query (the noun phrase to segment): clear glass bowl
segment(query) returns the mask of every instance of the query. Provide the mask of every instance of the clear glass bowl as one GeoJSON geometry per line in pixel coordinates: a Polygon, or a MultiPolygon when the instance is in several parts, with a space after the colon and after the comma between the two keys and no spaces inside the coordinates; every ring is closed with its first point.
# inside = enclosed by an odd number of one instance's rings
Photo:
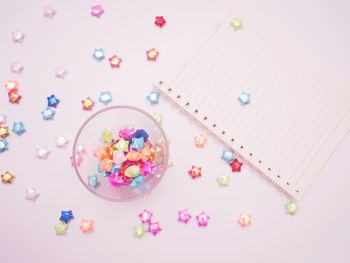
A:
{"type": "Polygon", "coordinates": [[[156,120],[149,114],[144,111],[134,107],[119,105],[106,108],[95,113],[84,122],[75,138],[73,146],[72,163],[78,177],[84,186],[91,192],[97,196],[112,201],[127,201],[139,198],[151,192],[158,184],[164,175],[168,165],[168,146],[166,137],[162,128],[156,120]],[[137,186],[126,185],[121,187],[115,187],[109,181],[108,177],[98,176],[99,184],[96,188],[89,185],[89,177],[97,174],[99,160],[94,154],[96,147],[103,145],[101,138],[102,130],[107,129],[113,132],[117,132],[124,127],[132,127],[136,129],[144,129],[149,135],[149,140],[156,149],[156,157],[154,161],[156,165],[156,174],[145,176],[143,183],[137,186]],[[76,155],[79,145],[83,145],[86,153],[77,154],[76,155]],[[82,157],[82,161],[79,163],[80,156],[82,157]]]}

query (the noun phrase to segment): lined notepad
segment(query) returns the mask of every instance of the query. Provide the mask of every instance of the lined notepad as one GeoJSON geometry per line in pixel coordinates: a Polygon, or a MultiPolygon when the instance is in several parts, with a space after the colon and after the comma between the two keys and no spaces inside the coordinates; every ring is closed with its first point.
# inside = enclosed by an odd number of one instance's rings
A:
{"type": "Polygon", "coordinates": [[[276,32],[268,31],[266,24],[256,21],[246,12],[235,9],[232,14],[212,23],[205,32],[201,33],[183,56],[180,65],[176,71],[172,71],[173,75],[162,80],[156,87],[168,98],[214,134],[254,167],[294,198],[300,198],[350,128],[350,89],[327,76],[305,53],[276,32]],[[242,106],[237,99],[242,91],[250,92],[252,102],[248,105],[242,106]],[[244,24],[242,30],[235,30],[229,25],[234,18],[241,18],[244,24]]]}

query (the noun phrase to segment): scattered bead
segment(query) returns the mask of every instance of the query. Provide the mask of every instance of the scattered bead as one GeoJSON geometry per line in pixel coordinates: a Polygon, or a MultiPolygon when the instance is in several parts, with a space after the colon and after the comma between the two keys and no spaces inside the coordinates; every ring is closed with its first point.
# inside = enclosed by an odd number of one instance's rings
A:
{"type": "Polygon", "coordinates": [[[195,136],[194,139],[195,142],[195,146],[199,148],[203,148],[205,145],[207,141],[207,138],[203,135],[197,135],[199,136],[195,136]]]}
{"type": "Polygon", "coordinates": [[[153,117],[161,126],[163,123],[163,117],[164,119],[163,115],[159,114],[160,113],[155,113],[154,112],[153,117]]]}
{"type": "Polygon", "coordinates": [[[178,221],[182,222],[183,223],[187,224],[188,222],[192,217],[187,210],[181,210],[179,211],[178,212],[178,221]]]}
{"type": "Polygon", "coordinates": [[[233,173],[234,172],[241,172],[241,168],[243,164],[244,163],[242,163],[238,161],[240,160],[237,159],[233,160],[230,164],[230,165],[233,173]]]}
{"type": "Polygon", "coordinates": [[[21,74],[24,69],[24,65],[20,62],[15,62],[11,64],[11,72],[18,74],[21,74]]]}
{"type": "Polygon", "coordinates": [[[9,102],[13,104],[18,104],[20,102],[21,96],[18,92],[17,90],[11,90],[13,91],[9,91],[8,94],[9,102]]]}
{"type": "Polygon", "coordinates": [[[29,188],[25,190],[25,199],[30,201],[35,202],[40,195],[41,194],[38,194],[35,188],[29,188]]]}
{"type": "Polygon", "coordinates": [[[0,124],[5,124],[7,120],[6,115],[2,114],[0,114],[0,124]]]}
{"type": "Polygon", "coordinates": [[[160,93],[157,91],[151,91],[149,95],[146,97],[148,101],[149,101],[151,105],[154,105],[159,103],[160,93]]]}
{"type": "Polygon", "coordinates": [[[83,106],[83,110],[89,110],[91,111],[94,105],[94,101],[89,97],[87,97],[87,98],[81,101],[83,106]]]}
{"type": "Polygon", "coordinates": [[[101,61],[105,58],[105,55],[103,49],[99,48],[100,49],[94,49],[92,57],[96,60],[100,62],[101,61]]]}
{"type": "Polygon", "coordinates": [[[43,111],[41,112],[43,120],[53,120],[55,113],[55,112],[52,108],[48,107],[43,111]]]}
{"type": "Polygon", "coordinates": [[[9,171],[5,171],[1,176],[2,182],[4,184],[12,184],[14,180],[15,176],[11,173],[9,171]]]}
{"type": "Polygon", "coordinates": [[[80,167],[80,165],[83,159],[81,155],[79,154],[75,154],[75,155],[74,159],[72,155],[70,158],[72,167],[73,166],[74,167],[80,167]]]}
{"type": "Polygon", "coordinates": [[[78,144],[76,148],[76,153],[80,155],[84,154],[88,153],[87,152],[84,145],[82,144],[78,144]]]}
{"type": "Polygon", "coordinates": [[[68,224],[65,223],[61,221],[58,222],[58,223],[54,225],[54,228],[56,235],[66,235],[66,233],[68,228],[68,224]]]}
{"type": "Polygon", "coordinates": [[[60,101],[56,96],[52,94],[51,96],[47,97],[48,103],[48,107],[52,107],[56,108],[56,107],[59,103],[60,101]]]}
{"type": "Polygon", "coordinates": [[[153,61],[156,61],[159,54],[159,50],[158,52],[155,48],[153,48],[151,49],[147,51],[146,50],[147,60],[153,61]]]}
{"type": "Polygon", "coordinates": [[[239,223],[241,227],[246,227],[250,225],[251,225],[251,216],[249,214],[244,213],[240,214],[240,215],[237,221],[238,223],[238,225],[239,223]]]}
{"type": "Polygon", "coordinates": [[[147,231],[146,227],[142,224],[139,225],[134,227],[133,230],[134,236],[138,238],[142,238],[147,231]]]}
{"type": "Polygon", "coordinates": [[[238,18],[235,18],[231,21],[230,25],[235,31],[240,30],[243,26],[243,22],[242,20],[238,18]]]}
{"type": "Polygon", "coordinates": [[[210,218],[206,213],[202,212],[200,214],[196,216],[197,221],[198,225],[198,226],[202,227],[206,227],[210,218]]]}
{"type": "Polygon", "coordinates": [[[201,167],[197,167],[193,165],[192,164],[192,168],[188,171],[188,174],[193,178],[191,179],[195,179],[202,176],[201,169],[202,169],[201,167]]]}
{"type": "Polygon", "coordinates": [[[250,94],[244,91],[243,91],[239,97],[237,98],[239,102],[240,102],[242,106],[250,104],[250,94]]]}
{"type": "Polygon", "coordinates": [[[153,213],[147,209],[144,209],[143,212],[142,212],[138,215],[141,220],[142,223],[149,223],[152,217],[153,213]]]}
{"type": "Polygon", "coordinates": [[[36,155],[38,159],[41,159],[46,160],[48,157],[50,153],[50,151],[44,146],[39,148],[36,151],[36,155]]]}
{"type": "Polygon", "coordinates": [[[122,59],[116,55],[114,55],[108,59],[110,64],[112,68],[119,68],[122,61],[122,59]]]}
{"type": "Polygon", "coordinates": [[[55,77],[60,79],[64,79],[68,73],[68,71],[64,66],[60,66],[56,68],[54,74],[55,72],[55,77]]]}
{"type": "Polygon", "coordinates": [[[24,40],[26,36],[23,32],[17,30],[17,31],[12,32],[12,39],[14,43],[23,43],[24,40]]]}
{"type": "Polygon", "coordinates": [[[105,10],[103,8],[101,5],[95,5],[91,7],[91,15],[95,17],[100,18],[101,16],[102,15],[103,15],[105,10]]]}
{"type": "Polygon", "coordinates": [[[81,230],[84,234],[93,232],[94,230],[94,222],[93,220],[89,220],[83,219],[80,224],[80,228],[81,230]]]}
{"type": "Polygon", "coordinates": [[[222,154],[221,159],[225,161],[225,162],[229,164],[235,159],[234,154],[231,150],[225,149],[224,149],[222,154]]]}
{"type": "Polygon", "coordinates": [[[26,131],[24,125],[25,124],[21,121],[17,122],[14,122],[13,124],[12,131],[19,136],[20,136],[26,131]]]}
{"type": "Polygon", "coordinates": [[[89,186],[93,187],[91,188],[96,188],[98,187],[100,183],[98,178],[97,175],[92,175],[94,176],[89,176],[88,178],[88,182],[89,186]]]}
{"type": "Polygon", "coordinates": [[[157,16],[156,15],[155,20],[154,24],[157,26],[162,27],[165,25],[166,21],[163,16],[157,16]]]}
{"type": "Polygon", "coordinates": [[[149,232],[155,236],[162,230],[160,227],[159,223],[157,222],[149,222],[148,225],[148,232],[149,232]]]}
{"type": "Polygon", "coordinates": [[[112,97],[111,92],[101,92],[100,94],[99,101],[105,105],[109,104],[112,101],[112,97]]]}
{"type": "Polygon", "coordinates": [[[74,218],[72,211],[73,210],[68,210],[70,211],[61,211],[61,215],[59,220],[67,224],[74,218]]]}
{"type": "Polygon", "coordinates": [[[230,181],[230,177],[227,175],[223,173],[224,174],[222,174],[216,179],[219,186],[224,187],[228,186],[230,181]]]}
{"type": "Polygon", "coordinates": [[[9,127],[7,126],[2,126],[1,124],[0,129],[0,138],[4,139],[9,136],[9,127]]]}
{"type": "Polygon", "coordinates": [[[0,139],[0,153],[2,153],[7,150],[8,150],[8,143],[6,139],[0,139]]]}
{"type": "Polygon", "coordinates": [[[10,80],[9,81],[5,83],[4,87],[9,91],[7,92],[16,91],[17,91],[19,86],[19,82],[18,81],[10,80]]]}
{"type": "Polygon", "coordinates": [[[51,7],[47,6],[44,6],[43,9],[43,16],[46,18],[48,18],[52,19],[56,16],[57,12],[56,10],[51,7]]]}
{"type": "Polygon", "coordinates": [[[299,209],[299,208],[298,204],[294,201],[292,201],[290,202],[285,205],[286,211],[287,213],[291,215],[295,215],[299,209]]]}
{"type": "Polygon", "coordinates": [[[66,148],[66,147],[69,142],[69,141],[66,137],[62,135],[62,136],[57,137],[56,140],[56,146],[59,148],[66,148]]]}

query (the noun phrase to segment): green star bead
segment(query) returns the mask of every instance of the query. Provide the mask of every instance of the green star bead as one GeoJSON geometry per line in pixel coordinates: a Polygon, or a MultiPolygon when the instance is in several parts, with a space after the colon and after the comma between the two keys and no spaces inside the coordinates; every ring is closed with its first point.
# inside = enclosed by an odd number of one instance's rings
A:
{"type": "Polygon", "coordinates": [[[138,238],[142,238],[147,231],[146,227],[145,226],[141,224],[141,225],[136,226],[133,228],[134,236],[138,238]]]}
{"type": "Polygon", "coordinates": [[[121,151],[126,152],[128,151],[129,141],[123,140],[125,139],[120,139],[116,145],[116,149],[121,151]]]}
{"type": "Polygon", "coordinates": [[[235,30],[240,30],[243,26],[243,22],[242,20],[238,18],[235,18],[231,21],[230,26],[235,30]]]}
{"type": "Polygon", "coordinates": [[[108,144],[112,142],[113,138],[113,133],[110,131],[106,129],[104,129],[102,133],[101,138],[103,142],[103,143],[108,144]]]}
{"type": "Polygon", "coordinates": [[[289,203],[285,205],[286,211],[288,214],[295,215],[299,209],[299,207],[297,203],[293,201],[289,202],[289,203]]]}
{"type": "Polygon", "coordinates": [[[228,186],[230,181],[230,177],[227,175],[223,173],[222,175],[221,173],[221,175],[216,178],[218,179],[216,179],[219,186],[224,187],[228,186]]]}

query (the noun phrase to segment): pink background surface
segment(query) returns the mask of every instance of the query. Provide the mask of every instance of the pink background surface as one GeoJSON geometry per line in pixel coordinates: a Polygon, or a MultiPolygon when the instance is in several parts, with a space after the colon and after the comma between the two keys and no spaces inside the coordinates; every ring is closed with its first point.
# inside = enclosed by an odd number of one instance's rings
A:
{"type": "MultiPolygon", "coordinates": [[[[214,179],[222,172],[230,173],[229,168],[219,157],[223,147],[211,138],[204,150],[193,147],[193,137],[202,131],[164,101],[152,108],[145,99],[153,84],[161,78],[160,73],[186,43],[221,1],[139,1],[132,4],[124,1],[100,1],[107,13],[99,19],[89,16],[90,7],[95,1],[35,1],[1,0],[2,11],[0,27],[0,80],[2,84],[11,79],[18,79],[23,99],[19,105],[9,105],[5,88],[0,88],[0,113],[6,114],[11,127],[13,121],[23,120],[28,131],[20,137],[12,134],[9,139],[10,151],[0,155],[0,173],[9,170],[17,176],[13,185],[0,185],[0,262],[200,262],[350,262],[350,205],[349,176],[350,136],[345,138],[300,203],[301,209],[296,217],[285,215],[284,205],[289,199],[246,166],[240,174],[233,175],[229,188],[220,189],[214,179]],[[164,115],[164,128],[171,141],[170,154],[174,164],[158,187],[150,196],[128,203],[113,203],[95,197],[81,185],[69,162],[71,143],[66,150],[56,149],[54,138],[64,133],[72,142],[80,125],[91,113],[81,111],[80,99],[89,96],[97,101],[99,93],[104,90],[112,91],[115,104],[128,104],[139,107],[151,113],[158,112],[164,115]],[[144,208],[151,209],[164,230],[156,237],[147,234],[141,241],[132,236],[132,226],[139,224],[137,214],[144,208]],[[204,210],[212,217],[206,229],[199,229],[193,220],[187,226],[177,223],[177,210],[186,208],[194,215],[204,210]],[[102,47],[108,57],[117,52],[124,60],[120,69],[112,71],[107,62],[98,63],[91,58],[92,49],[102,47]],[[70,222],[67,236],[56,236],[53,229],[61,210],[73,209],[75,219],[70,222]],[[61,100],[53,122],[43,122],[40,113],[46,106],[46,97],[53,93],[61,100]],[[242,230],[235,221],[241,212],[251,212],[253,222],[251,227],[242,230]],[[94,219],[96,231],[88,236],[79,231],[80,220],[88,218],[94,219]],[[24,189],[35,186],[41,195],[35,204],[24,199],[24,189]],[[203,177],[195,182],[186,173],[192,164],[203,166],[203,177]],[[34,149],[44,144],[52,151],[47,161],[37,160],[34,149]],[[156,63],[146,62],[145,50],[156,47],[161,53],[156,63]],[[42,14],[43,5],[52,5],[59,13],[53,20],[45,19],[42,14]],[[21,29],[27,36],[23,44],[12,44],[11,31],[21,29]],[[9,71],[10,63],[21,60],[25,65],[25,71],[18,76],[9,71]],[[70,72],[65,80],[54,78],[54,68],[64,64],[70,72]],[[153,25],[155,15],[164,15],[168,22],[162,30],[153,25]]],[[[260,1],[248,0],[246,5],[277,23],[317,56],[330,72],[349,84],[350,52],[349,3],[343,0],[305,1],[297,0],[288,4],[276,0],[260,1]]],[[[104,107],[98,102],[94,111],[104,107]]]]}

